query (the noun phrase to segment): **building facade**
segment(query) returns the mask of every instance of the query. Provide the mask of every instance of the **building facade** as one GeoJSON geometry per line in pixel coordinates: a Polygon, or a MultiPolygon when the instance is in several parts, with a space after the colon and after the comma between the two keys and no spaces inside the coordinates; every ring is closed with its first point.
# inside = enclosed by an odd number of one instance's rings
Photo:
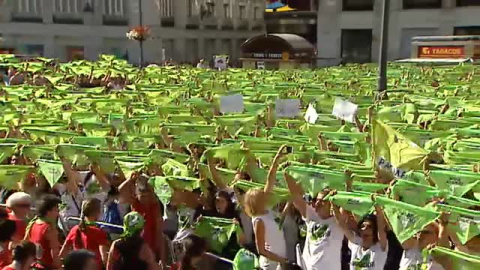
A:
{"type": "Polygon", "coordinates": [[[201,58],[209,59],[216,54],[229,54],[232,60],[239,58],[240,46],[249,37],[263,33],[265,28],[263,17],[265,5],[264,0],[0,0],[0,36],[4,40],[0,45],[0,51],[31,55],[39,55],[58,58],[63,61],[80,58],[95,60],[102,52],[129,59],[133,63],[138,63],[140,51],[139,44],[126,38],[126,34],[129,29],[140,24],[140,6],[142,11],[143,23],[151,28],[151,38],[144,43],[144,58],[146,63],[157,63],[171,59],[178,62],[194,62],[201,58]]]}
{"type": "MultiPolygon", "coordinates": [[[[342,62],[368,62],[377,61],[380,39],[382,6],[383,0],[320,0],[318,4],[317,29],[317,64],[321,66],[338,64],[342,62]]],[[[480,1],[476,0],[390,0],[390,10],[388,52],[389,61],[411,57],[411,38],[415,36],[444,35],[480,35],[480,1]]]]}

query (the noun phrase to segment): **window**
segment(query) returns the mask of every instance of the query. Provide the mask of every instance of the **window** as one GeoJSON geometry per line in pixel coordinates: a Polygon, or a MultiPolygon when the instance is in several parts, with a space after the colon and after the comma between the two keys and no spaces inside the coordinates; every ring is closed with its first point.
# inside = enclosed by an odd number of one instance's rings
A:
{"type": "Polygon", "coordinates": [[[343,0],[343,11],[373,11],[374,1],[375,0],[343,0]]]}
{"type": "Polygon", "coordinates": [[[253,13],[254,20],[256,20],[260,19],[261,15],[259,14],[260,8],[258,7],[254,7],[254,13],[253,11],[254,15],[253,13]]]}
{"type": "Polygon", "coordinates": [[[23,54],[31,56],[43,56],[44,52],[44,47],[43,45],[31,44],[28,44],[20,46],[19,50],[21,54],[23,54]]]}
{"type": "Polygon", "coordinates": [[[442,6],[442,0],[403,0],[403,8],[406,9],[426,9],[441,8],[442,6]]]}
{"type": "Polygon", "coordinates": [[[455,27],[454,30],[454,35],[480,35],[480,26],[468,26],[464,27],[455,27]]]}
{"type": "Polygon", "coordinates": [[[239,7],[239,18],[241,19],[245,19],[246,17],[246,6],[242,5],[240,6],[239,7]]]}
{"type": "Polygon", "coordinates": [[[478,0],[457,0],[457,5],[458,7],[471,6],[480,6],[480,1],[478,0]]]}
{"type": "Polygon", "coordinates": [[[21,13],[32,13],[40,15],[41,14],[42,0],[17,0],[13,1],[14,5],[13,8],[14,12],[21,13]]]}
{"type": "Polygon", "coordinates": [[[174,8],[173,4],[173,0],[161,0],[157,3],[159,3],[159,6],[161,17],[173,17],[174,15],[173,8],[174,8]]]}
{"type": "Polygon", "coordinates": [[[106,15],[120,16],[124,16],[125,14],[125,0],[104,0],[104,11],[106,15]]]}
{"type": "Polygon", "coordinates": [[[349,63],[366,63],[371,62],[372,30],[370,29],[343,29],[341,33],[342,37],[341,42],[341,52],[342,62],[349,63]]]}
{"type": "Polygon", "coordinates": [[[224,7],[224,18],[232,18],[231,9],[229,4],[225,4],[223,5],[224,7]]]}
{"type": "Polygon", "coordinates": [[[54,12],[67,13],[75,13],[79,12],[81,7],[80,6],[83,1],[77,0],[54,0],[53,2],[54,8],[54,12]]]}
{"type": "Polygon", "coordinates": [[[80,60],[84,59],[84,48],[82,47],[72,46],[68,46],[66,47],[67,51],[67,59],[68,61],[75,60],[80,60]]]}

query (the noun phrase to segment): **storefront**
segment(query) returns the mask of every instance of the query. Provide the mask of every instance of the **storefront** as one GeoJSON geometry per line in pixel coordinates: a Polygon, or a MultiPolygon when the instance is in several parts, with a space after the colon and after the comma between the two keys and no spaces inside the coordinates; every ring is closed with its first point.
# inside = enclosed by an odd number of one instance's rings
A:
{"type": "Polygon", "coordinates": [[[426,36],[422,37],[414,37],[412,40],[412,44],[411,57],[418,59],[472,59],[476,61],[480,61],[480,36],[426,36]]]}
{"type": "Polygon", "coordinates": [[[269,34],[267,35],[261,35],[253,37],[244,42],[241,47],[242,55],[242,67],[254,69],[282,69],[305,68],[311,67],[315,56],[315,49],[312,44],[302,37],[297,35],[289,34],[269,34]]]}

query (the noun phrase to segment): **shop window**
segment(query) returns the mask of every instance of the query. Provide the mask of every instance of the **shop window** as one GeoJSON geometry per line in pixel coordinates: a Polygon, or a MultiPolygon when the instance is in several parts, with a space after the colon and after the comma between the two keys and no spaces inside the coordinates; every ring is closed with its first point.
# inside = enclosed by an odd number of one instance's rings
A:
{"type": "Polygon", "coordinates": [[[366,63],[371,62],[372,36],[372,29],[343,29],[341,35],[342,33],[341,54],[342,62],[347,63],[366,63]]]}
{"type": "Polygon", "coordinates": [[[442,6],[442,0],[403,0],[403,8],[406,9],[432,9],[441,8],[442,6]]]}
{"type": "Polygon", "coordinates": [[[374,0],[343,0],[343,11],[372,11],[373,9],[374,4],[374,0]]]}

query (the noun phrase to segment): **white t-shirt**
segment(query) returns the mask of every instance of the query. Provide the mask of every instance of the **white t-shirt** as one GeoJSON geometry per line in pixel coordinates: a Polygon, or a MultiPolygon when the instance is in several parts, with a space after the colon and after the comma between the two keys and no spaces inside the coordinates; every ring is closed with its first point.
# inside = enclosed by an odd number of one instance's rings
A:
{"type": "Polygon", "coordinates": [[[355,237],[354,242],[349,241],[348,245],[351,252],[350,270],[383,270],[387,259],[388,251],[388,244],[383,252],[379,242],[378,242],[365,251],[361,245],[362,241],[361,237],[355,237]]]}
{"type": "Polygon", "coordinates": [[[415,270],[419,269],[434,270],[445,270],[442,266],[434,261],[430,255],[425,259],[420,249],[416,248],[412,248],[404,251],[400,263],[400,270],[415,270]],[[425,268],[421,268],[425,264],[428,266],[425,268]]]}
{"type": "Polygon", "coordinates": [[[306,222],[307,230],[306,241],[302,256],[307,270],[315,270],[324,269],[328,264],[328,269],[337,270],[341,270],[341,251],[344,235],[342,229],[338,226],[333,217],[326,219],[320,218],[312,206],[307,206],[306,211],[306,222]]]}
{"type": "MultiPolygon", "coordinates": [[[[255,229],[255,224],[258,220],[262,220],[264,224],[265,230],[265,249],[283,258],[287,258],[287,251],[286,244],[283,232],[278,224],[275,220],[275,216],[270,210],[266,215],[259,216],[252,218],[252,224],[255,229]]],[[[260,265],[262,269],[268,268],[270,264],[268,259],[262,256],[261,255],[260,261],[260,265]]]]}

